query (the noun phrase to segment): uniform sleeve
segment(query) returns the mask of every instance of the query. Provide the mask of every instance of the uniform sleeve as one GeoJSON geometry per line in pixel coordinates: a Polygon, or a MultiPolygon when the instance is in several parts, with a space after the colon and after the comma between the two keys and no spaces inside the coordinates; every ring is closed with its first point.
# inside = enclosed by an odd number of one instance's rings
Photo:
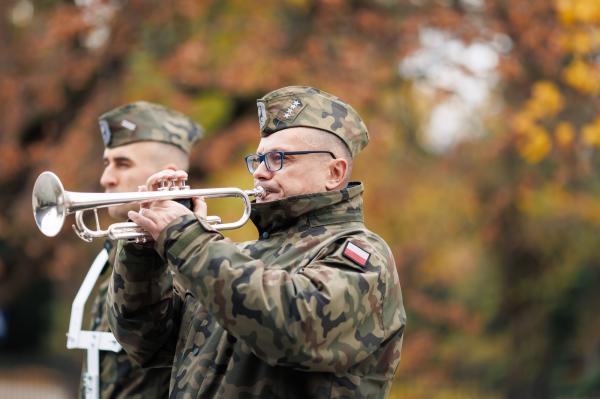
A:
{"type": "Polygon", "coordinates": [[[109,322],[110,328],[118,341],[133,360],[143,367],[159,367],[172,365],[177,333],[179,312],[181,305],[179,296],[174,294],[172,280],[165,263],[153,249],[134,244],[120,244],[109,286],[107,301],[109,322]]]}
{"type": "Polygon", "coordinates": [[[383,341],[400,326],[384,325],[384,319],[389,319],[382,308],[387,294],[395,289],[395,283],[388,272],[394,261],[378,247],[378,241],[364,238],[354,242],[370,255],[363,266],[341,253],[349,237],[342,237],[312,260],[297,259],[299,263],[286,270],[271,267],[267,269],[261,260],[251,258],[208,226],[192,221],[191,217],[184,217],[169,226],[157,243],[159,252],[164,254],[173,270],[187,280],[191,290],[223,327],[246,344],[255,355],[272,365],[282,365],[310,371],[341,372],[364,359],[378,349],[383,341]]]}

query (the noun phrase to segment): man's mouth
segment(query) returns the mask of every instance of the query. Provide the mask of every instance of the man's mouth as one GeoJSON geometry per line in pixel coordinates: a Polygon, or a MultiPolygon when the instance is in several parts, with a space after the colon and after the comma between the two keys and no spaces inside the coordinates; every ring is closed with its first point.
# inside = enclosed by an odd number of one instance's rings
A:
{"type": "Polygon", "coordinates": [[[260,185],[260,187],[262,187],[264,191],[264,193],[260,198],[260,200],[264,200],[267,197],[273,194],[277,193],[277,191],[271,188],[264,186],[260,185]]]}
{"type": "Polygon", "coordinates": [[[264,191],[265,194],[273,192],[273,190],[267,186],[260,184],[256,184],[255,187],[261,187],[264,191]]]}

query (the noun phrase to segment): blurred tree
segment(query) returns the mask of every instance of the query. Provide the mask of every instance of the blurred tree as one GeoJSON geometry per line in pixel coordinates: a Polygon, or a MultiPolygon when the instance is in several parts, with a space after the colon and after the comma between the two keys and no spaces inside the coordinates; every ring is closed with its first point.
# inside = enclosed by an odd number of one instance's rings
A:
{"type": "MultiPolygon", "coordinates": [[[[585,309],[598,301],[599,261],[593,238],[598,225],[598,177],[595,152],[599,105],[597,84],[600,23],[600,3],[594,0],[532,1],[491,0],[484,2],[421,2],[427,24],[466,41],[492,43],[499,38],[509,38],[510,50],[501,55],[498,71],[500,75],[499,94],[503,100],[503,110],[487,121],[487,137],[453,149],[450,169],[453,176],[461,176],[474,195],[477,212],[476,228],[484,250],[478,273],[489,294],[498,298],[485,299],[475,317],[483,323],[468,347],[452,341],[454,355],[439,363],[439,373],[454,382],[477,376],[484,388],[499,390],[509,398],[586,397],[600,395],[600,378],[597,360],[600,344],[595,331],[596,326],[585,309]],[[475,353],[483,349],[484,359],[475,353]],[[482,342],[487,348],[477,348],[482,342]]],[[[432,300],[461,299],[456,290],[461,286],[454,281],[441,287],[450,296],[424,292],[432,300]]],[[[407,32],[416,35],[424,26],[407,27],[407,32]]],[[[454,334],[444,332],[440,342],[449,341],[454,334]]],[[[419,321],[421,309],[413,308],[419,321]]]]}

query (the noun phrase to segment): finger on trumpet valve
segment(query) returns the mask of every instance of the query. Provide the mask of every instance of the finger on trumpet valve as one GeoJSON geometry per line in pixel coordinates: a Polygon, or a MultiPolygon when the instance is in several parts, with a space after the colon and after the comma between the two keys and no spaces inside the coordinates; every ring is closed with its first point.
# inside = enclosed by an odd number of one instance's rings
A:
{"type": "Polygon", "coordinates": [[[179,179],[176,177],[172,177],[170,178],[169,179],[169,190],[171,191],[178,190],[179,188],[178,183],[179,179]]]}
{"type": "Polygon", "coordinates": [[[159,186],[157,189],[157,191],[165,191],[169,190],[169,187],[168,180],[164,179],[162,179],[158,181],[159,186]]]}

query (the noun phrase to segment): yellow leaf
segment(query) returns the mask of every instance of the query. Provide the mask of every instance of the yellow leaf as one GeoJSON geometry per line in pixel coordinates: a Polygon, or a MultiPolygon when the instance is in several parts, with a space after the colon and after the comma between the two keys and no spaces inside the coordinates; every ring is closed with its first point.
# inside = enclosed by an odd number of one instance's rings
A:
{"type": "Polygon", "coordinates": [[[594,46],[593,38],[591,36],[587,31],[578,30],[571,35],[571,44],[570,48],[577,54],[585,54],[590,52],[593,50],[594,46]]]}
{"type": "Polygon", "coordinates": [[[593,67],[580,58],[576,58],[563,70],[563,78],[568,85],[583,93],[596,95],[600,93],[600,76],[599,78],[600,71],[597,67],[593,67]]]}
{"type": "Polygon", "coordinates": [[[546,115],[554,114],[560,111],[564,105],[564,100],[557,86],[553,83],[549,81],[536,82],[533,88],[533,100],[541,105],[545,110],[546,115]]]}
{"type": "Polygon", "coordinates": [[[532,129],[535,126],[534,117],[529,113],[525,111],[518,113],[513,117],[512,122],[512,126],[514,130],[518,133],[526,133],[532,129]]]}
{"type": "Polygon", "coordinates": [[[600,147],[600,124],[597,120],[596,122],[591,124],[585,125],[582,129],[582,139],[584,143],[590,146],[600,147]]]}
{"type": "Polygon", "coordinates": [[[566,25],[570,25],[578,22],[583,23],[592,23],[600,21],[600,3],[596,0],[555,0],[555,5],[558,16],[562,23],[566,25]]]}
{"type": "Polygon", "coordinates": [[[600,7],[597,0],[573,0],[573,10],[575,19],[581,22],[588,23],[592,23],[599,20],[598,19],[600,16],[600,7]]]}
{"type": "Polygon", "coordinates": [[[575,132],[573,126],[568,122],[562,122],[558,124],[555,130],[555,138],[557,145],[561,148],[566,148],[570,147],[574,140],[575,136],[575,132]]]}
{"type": "Polygon", "coordinates": [[[537,163],[543,159],[550,151],[552,146],[551,141],[545,129],[537,125],[532,132],[523,137],[518,147],[521,155],[528,163],[537,163]]]}
{"type": "Polygon", "coordinates": [[[575,22],[575,15],[571,0],[555,0],[555,6],[557,10],[558,15],[560,19],[565,25],[569,25],[575,22]]]}

